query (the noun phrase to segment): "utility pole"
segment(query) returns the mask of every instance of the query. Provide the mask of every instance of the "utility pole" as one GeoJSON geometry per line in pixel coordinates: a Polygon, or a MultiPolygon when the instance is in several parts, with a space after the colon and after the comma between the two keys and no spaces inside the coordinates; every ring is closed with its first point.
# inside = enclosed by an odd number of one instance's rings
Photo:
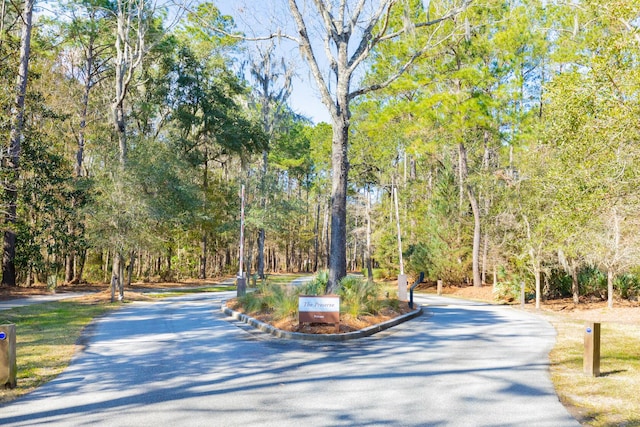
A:
{"type": "Polygon", "coordinates": [[[401,233],[399,212],[398,201],[397,188],[394,184],[393,189],[393,193],[395,206],[395,210],[397,230],[397,235],[399,254],[399,259],[400,273],[398,277],[398,299],[401,301],[407,301],[407,277],[404,273],[401,233]]]}
{"type": "Polygon", "coordinates": [[[239,258],[239,271],[236,282],[237,286],[237,297],[244,296],[246,293],[246,280],[243,269],[244,257],[244,221],[245,199],[245,187],[243,184],[241,187],[241,192],[240,196],[241,200],[240,231],[239,258]]]}

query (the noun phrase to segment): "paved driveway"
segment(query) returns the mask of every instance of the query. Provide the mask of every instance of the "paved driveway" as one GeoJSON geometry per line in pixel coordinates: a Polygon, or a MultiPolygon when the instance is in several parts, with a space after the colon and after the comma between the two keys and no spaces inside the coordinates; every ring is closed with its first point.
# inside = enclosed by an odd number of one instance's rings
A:
{"type": "Polygon", "coordinates": [[[533,315],[507,307],[492,306],[418,295],[417,302],[433,304],[424,315],[372,337],[339,343],[316,343],[283,341],[223,319],[220,310],[221,299],[236,293],[192,295],[153,303],[134,303],[96,322],[90,342],[62,375],[24,398],[0,408],[0,425],[95,426],[372,426],[383,425],[410,426],[578,426],[557,399],[549,378],[547,354],[556,336],[552,327],[533,315]]]}

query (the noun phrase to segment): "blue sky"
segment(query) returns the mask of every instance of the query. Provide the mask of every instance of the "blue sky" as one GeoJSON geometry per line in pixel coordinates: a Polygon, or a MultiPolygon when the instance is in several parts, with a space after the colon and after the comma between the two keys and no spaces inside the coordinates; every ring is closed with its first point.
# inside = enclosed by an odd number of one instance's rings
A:
{"type": "MultiPolygon", "coordinates": [[[[285,29],[290,25],[287,21],[288,15],[288,7],[285,2],[277,0],[214,0],[214,4],[225,14],[231,15],[234,19],[236,26],[248,36],[264,36],[279,27],[285,29]]],[[[330,117],[325,107],[320,100],[320,95],[306,65],[299,54],[297,46],[294,42],[285,40],[278,45],[280,55],[284,57],[287,63],[293,63],[296,70],[296,76],[293,81],[293,91],[289,103],[294,111],[312,119],[315,123],[324,122],[330,123],[330,117]]]]}

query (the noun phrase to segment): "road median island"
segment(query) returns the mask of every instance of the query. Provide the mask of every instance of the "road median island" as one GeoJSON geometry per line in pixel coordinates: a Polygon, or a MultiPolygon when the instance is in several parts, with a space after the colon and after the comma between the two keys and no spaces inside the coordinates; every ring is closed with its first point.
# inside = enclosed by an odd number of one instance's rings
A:
{"type": "Polygon", "coordinates": [[[327,341],[331,342],[344,341],[366,337],[390,328],[419,316],[422,314],[422,307],[418,307],[414,310],[383,322],[369,326],[359,330],[341,333],[308,333],[287,331],[278,328],[272,325],[230,308],[223,301],[222,308],[222,312],[228,316],[236,320],[247,324],[253,327],[278,338],[295,340],[312,341],[327,341]]]}

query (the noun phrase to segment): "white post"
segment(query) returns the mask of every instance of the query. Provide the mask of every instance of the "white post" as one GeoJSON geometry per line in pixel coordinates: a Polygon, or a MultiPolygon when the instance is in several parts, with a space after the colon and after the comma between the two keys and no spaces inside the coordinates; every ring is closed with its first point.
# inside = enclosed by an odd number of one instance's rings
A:
{"type": "Polygon", "coordinates": [[[246,293],[246,279],[244,276],[243,268],[244,256],[244,226],[245,190],[245,186],[242,184],[240,198],[241,196],[241,205],[240,228],[240,235],[239,258],[239,271],[236,282],[237,284],[237,296],[244,296],[246,293]]]}
{"type": "Polygon", "coordinates": [[[400,273],[398,277],[398,299],[402,301],[407,301],[407,277],[404,273],[403,257],[402,252],[402,248],[401,233],[398,202],[397,188],[394,185],[393,192],[395,207],[396,220],[397,230],[397,234],[399,253],[399,259],[400,273]]]}

